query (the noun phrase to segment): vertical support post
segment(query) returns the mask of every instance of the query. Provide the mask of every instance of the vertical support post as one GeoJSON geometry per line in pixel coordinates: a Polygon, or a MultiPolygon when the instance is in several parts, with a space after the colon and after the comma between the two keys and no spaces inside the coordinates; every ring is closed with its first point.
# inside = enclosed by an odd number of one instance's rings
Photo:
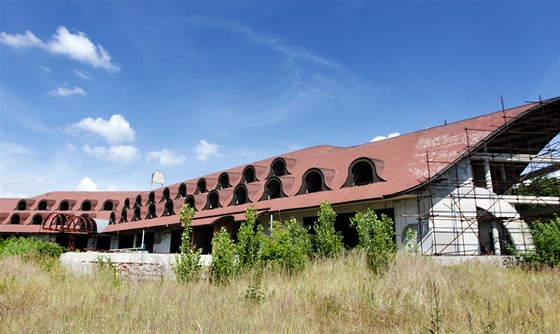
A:
{"type": "Polygon", "coordinates": [[[143,229],[142,232],[141,245],[141,249],[144,250],[144,245],[145,233],[145,229],[143,229]]]}
{"type": "MultiPolygon", "coordinates": [[[[490,165],[488,159],[484,158],[486,159],[483,159],[483,164],[485,176],[486,184],[486,188],[491,191],[493,192],[492,176],[491,175],[490,165]]],[[[487,149],[485,147],[484,149],[484,153],[487,153],[487,149]]]]}
{"type": "Polygon", "coordinates": [[[500,239],[498,227],[496,220],[491,222],[493,244],[494,248],[494,255],[501,255],[500,239]]]}

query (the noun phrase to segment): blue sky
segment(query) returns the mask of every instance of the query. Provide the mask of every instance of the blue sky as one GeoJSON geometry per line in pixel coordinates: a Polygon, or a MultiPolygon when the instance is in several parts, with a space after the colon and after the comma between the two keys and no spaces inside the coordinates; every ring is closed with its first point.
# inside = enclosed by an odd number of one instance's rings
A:
{"type": "Polygon", "coordinates": [[[149,190],[152,171],[161,170],[166,174],[166,185],[314,145],[350,146],[366,143],[376,137],[400,134],[500,110],[502,95],[507,108],[560,94],[560,1],[551,1],[304,1],[0,1],[0,197],[27,197],[58,190],[149,190]]]}

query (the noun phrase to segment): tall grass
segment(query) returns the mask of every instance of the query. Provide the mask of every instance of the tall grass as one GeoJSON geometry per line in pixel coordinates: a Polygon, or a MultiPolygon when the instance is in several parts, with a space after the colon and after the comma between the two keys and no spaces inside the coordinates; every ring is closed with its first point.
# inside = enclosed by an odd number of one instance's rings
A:
{"type": "Polygon", "coordinates": [[[257,281],[253,272],[236,278],[228,285],[215,285],[203,280],[186,284],[167,281],[145,281],[135,282],[117,281],[103,270],[95,277],[74,277],[56,268],[46,271],[17,257],[0,258],[0,333],[17,333],[74,332],[81,333],[174,333],[183,332],[218,333],[222,332],[279,333],[395,332],[412,333],[442,332],[499,333],[555,333],[560,326],[560,272],[551,270],[536,272],[469,264],[452,267],[441,267],[424,258],[399,253],[394,264],[382,277],[373,276],[366,266],[366,258],[362,253],[354,252],[341,257],[316,261],[295,276],[264,271],[257,281]]]}

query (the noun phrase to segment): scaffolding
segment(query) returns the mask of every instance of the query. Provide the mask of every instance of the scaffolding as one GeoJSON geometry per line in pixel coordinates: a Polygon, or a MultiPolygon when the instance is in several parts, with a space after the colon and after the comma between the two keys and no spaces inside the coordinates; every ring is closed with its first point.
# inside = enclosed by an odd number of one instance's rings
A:
{"type": "Polygon", "coordinates": [[[531,247],[526,223],[560,212],[560,100],[541,102],[529,112],[511,118],[503,108],[503,124],[495,128],[465,128],[466,144],[461,153],[462,161],[439,161],[433,158],[435,152],[426,151],[427,182],[417,191],[418,211],[418,230],[421,236],[422,251],[436,255],[457,255],[508,254],[511,246],[523,250],[531,247]],[[426,238],[431,238],[431,249],[427,250],[423,245],[426,238]],[[482,134],[487,138],[478,142],[469,138],[480,138],[482,134]],[[443,172],[441,166],[453,166],[443,172]],[[544,181],[545,187],[538,187],[544,181]]]}

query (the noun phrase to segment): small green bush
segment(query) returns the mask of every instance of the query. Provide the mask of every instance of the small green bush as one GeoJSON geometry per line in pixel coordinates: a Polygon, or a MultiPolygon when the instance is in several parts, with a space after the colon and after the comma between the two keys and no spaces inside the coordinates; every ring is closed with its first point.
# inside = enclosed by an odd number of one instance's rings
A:
{"type": "Polygon", "coordinates": [[[215,234],[212,240],[212,254],[211,277],[212,282],[220,284],[226,284],[239,273],[239,263],[238,259],[237,248],[225,227],[222,227],[219,232],[215,234]]]}
{"type": "Polygon", "coordinates": [[[343,238],[341,233],[335,230],[336,214],[329,202],[321,202],[320,208],[317,214],[318,218],[314,225],[315,234],[313,238],[313,242],[314,250],[318,256],[329,257],[333,257],[341,254],[344,250],[343,238]]]}
{"type": "Polygon", "coordinates": [[[312,246],[310,236],[306,228],[300,226],[296,220],[293,218],[282,224],[278,222],[272,222],[271,236],[265,238],[263,246],[263,259],[269,267],[284,270],[290,274],[302,271],[309,262],[312,246]]]}
{"type": "Polygon", "coordinates": [[[542,264],[553,267],[560,267],[560,217],[556,216],[553,220],[545,222],[535,222],[529,225],[533,241],[534,249],[530,251],[521,254],[522,258],[529,263],[538,264],[542,264]]]}
{"type": "Polygon", "coordinates": [[[397,250],[395,243],[393,239],[394,234],[393,229],[393,221],[383,214],[380,220],[372,209],[368,209],[365,213],[357,212],[354,217],[350,219],[351,226],[355,227],[359,235],[359,242],[358,246],[366,250],[368,262],[368,267],[377,275],[383,275],[394,261],[397,250]]]}
{"type": "Polygon", "coordinates": [[[173,269],[179,282],[186,282],[198,280],[200,277],[201,269],[200,260],[202,249],[195,249],[192,243],[191,237],[192,229],[191,223],[194,216],[194,209],[187,204],[185,204],[179,211],[181,223],[182,221],[184,228],[181,236],[180,255],[176,259],[176,264],[173,269]]]}

